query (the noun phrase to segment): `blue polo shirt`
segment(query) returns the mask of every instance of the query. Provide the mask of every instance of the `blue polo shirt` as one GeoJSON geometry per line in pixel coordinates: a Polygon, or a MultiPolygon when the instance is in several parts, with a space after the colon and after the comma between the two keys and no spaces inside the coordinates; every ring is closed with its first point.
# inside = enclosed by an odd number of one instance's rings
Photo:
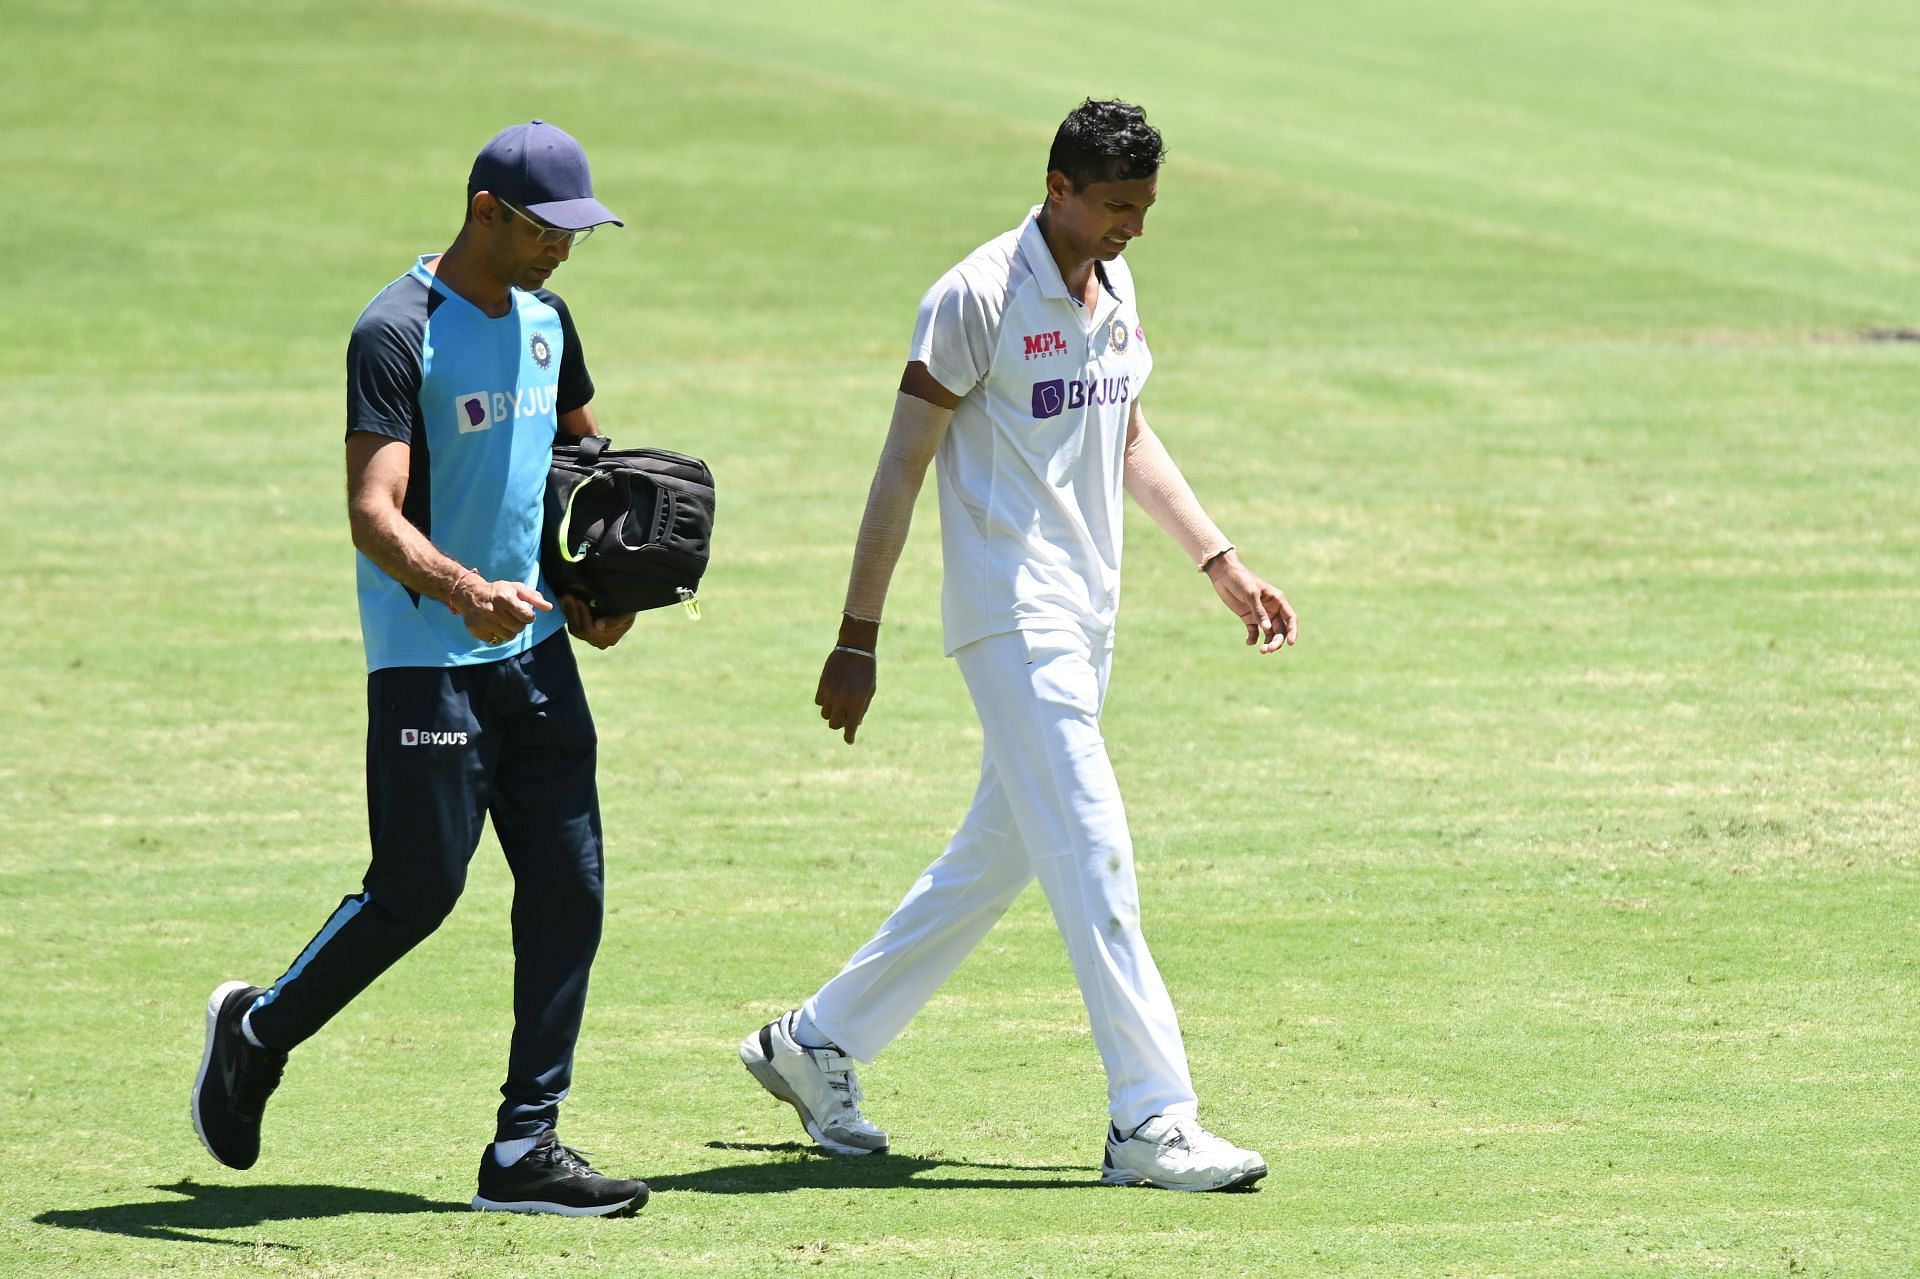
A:
{"type": "Polygon", "coordinates": [[[370,301],[354,327],[347,356],[347,429],[403,440],[411,449],[411,468],[402,513],[444,553],[493,580],[524,581],[556,605],[508,642],[490,646],[477,641],[443,602],[415,593],[356,552],[359,608],[368,669],[461,666],[497,661],[528,650],[564,626],[565,619],[538,563],[545,486],[559,415],[591,402],[593,388],[569,312],[558,295],[511,289],[511,310],[503,317],[491,317],[443,285],[425,266],[436,255],[427,255],[370,301]]]}

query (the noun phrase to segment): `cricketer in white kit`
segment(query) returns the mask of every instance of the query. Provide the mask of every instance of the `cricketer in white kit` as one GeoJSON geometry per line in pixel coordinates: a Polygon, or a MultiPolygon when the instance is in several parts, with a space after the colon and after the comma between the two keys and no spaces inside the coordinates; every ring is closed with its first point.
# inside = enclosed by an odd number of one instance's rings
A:
{"type": "Polygon", "coordinates": [[[944,562],[943,631],[980,715],[985,746],[978,790],[960,829],[870,941],[802,1006],[746,1037],[741,1059],[767,1090],[796,1108],[808,1133],[827,1150],[850,1155],[885,1151],[887,1136],[864,1117],[852,1059],[869,1061],[894,1039],[1034,878],[1040,881],[1072,962],[1108,1079],[1110,1114],[1102,1181],[1196,1191],[1249,1186],[1268,1172],[1263,1159],[1203,1129],[1176,1015],[1142,932],[1128,823],[1100,729],[1120,586],[1123,494],[1129,494],[1185,548],[1264,654],[1296,642],[1297,618],[1281,592],[1249,571],[1204,511],[1141,413],[1140,396],[1153,365],[1123,253],[1156,197],[1162,140],[1134,105],[1087,100],[1062,123],[1050,154],[1045,199],[1021,225],[980,247],[938,281],[922,300],[906,370],[861,526],[839,640],[824,666],[815,702],[850,744],[875,693],[878,620],[927,466],[936,458],[944,562]]]}

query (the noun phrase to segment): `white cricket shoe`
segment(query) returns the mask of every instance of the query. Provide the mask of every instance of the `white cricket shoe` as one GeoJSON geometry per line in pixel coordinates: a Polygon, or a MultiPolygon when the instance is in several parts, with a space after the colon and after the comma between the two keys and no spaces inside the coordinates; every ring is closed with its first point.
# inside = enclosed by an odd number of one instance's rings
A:
{"type": "Polygon", "coordinates": [[[1108,1185],[1144,1185],[1176,1191],[1216,1191],[1250,1186],[1268,1173],[1267,1165],[1258,1153],[1237,1147],[1207,1131],[1193,1117],[1160,1115],[1146,1120],[1125,1140],[1110,1123],[1100,1181],[1108,1185]]]}
{"type": "Polygon", "coordinates": [[[882,1153],[888,1149],[888,1136],[864,1118],[858,1105],[864,1096],[855,1074],[853,1060],[834,1047],[811,1049],[799,1044],[791,1034],[795,1015],[790,1011],[744,1039],[738,1052],[745,1067],[768,1092],[795,1108],[807,1133],[827,1151],[847,1155],[882,1153]]]}

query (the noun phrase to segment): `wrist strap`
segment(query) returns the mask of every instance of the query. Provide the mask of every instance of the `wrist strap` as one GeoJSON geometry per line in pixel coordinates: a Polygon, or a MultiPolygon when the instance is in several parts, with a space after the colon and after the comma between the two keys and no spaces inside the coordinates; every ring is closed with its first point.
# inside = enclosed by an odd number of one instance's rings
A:
{"type": "Polygon", "coordinates": [[[877,660],[874,653],[868,650],[846,645],[836,645],[832,651],[836,653],[846,653],[867,658],[871,660],[877,660]]]}
{"type": "Polygon", "coordinates": [[[459,610],[455,601],[458,590],[466,575],[473,574],[476,578],[480,577],[478,571],[471,567],[463,567],[461,572],[455,578],[445,601],[449,611],[457,615],[459,610]]]}
{"type": "Polygon", "coordinates": [[[1199,571],[1205,573],[1211,568],[1213,564],[1227,553],[1236,549],[1231,543],[1205,558],[1199,566],[1199,571]]]}

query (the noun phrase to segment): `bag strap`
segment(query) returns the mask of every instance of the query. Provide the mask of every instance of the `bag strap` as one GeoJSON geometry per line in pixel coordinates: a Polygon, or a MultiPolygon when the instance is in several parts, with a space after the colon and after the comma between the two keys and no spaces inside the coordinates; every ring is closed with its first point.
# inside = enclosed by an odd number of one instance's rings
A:
{"type": "Polygon", "coordinates": [[[580,462],[590,465],[595,464],[610,445],[610,440],[604,436],[587,436],[578,438],[576,446],[577,450],[576,455],[580,462]]]}
{"type": "Polygon", "coordinates": [[[568,492],[563,508],[556,523],[555,534],[556,550],[565,563],[577,563],[584,559],[584,549],[579,555],[573,552],[570,545],[570,529],[575,500],[583,490],[596,480],[602,480],[608,478],[602,473],[595,473],[584,478],[568,492]]]}

